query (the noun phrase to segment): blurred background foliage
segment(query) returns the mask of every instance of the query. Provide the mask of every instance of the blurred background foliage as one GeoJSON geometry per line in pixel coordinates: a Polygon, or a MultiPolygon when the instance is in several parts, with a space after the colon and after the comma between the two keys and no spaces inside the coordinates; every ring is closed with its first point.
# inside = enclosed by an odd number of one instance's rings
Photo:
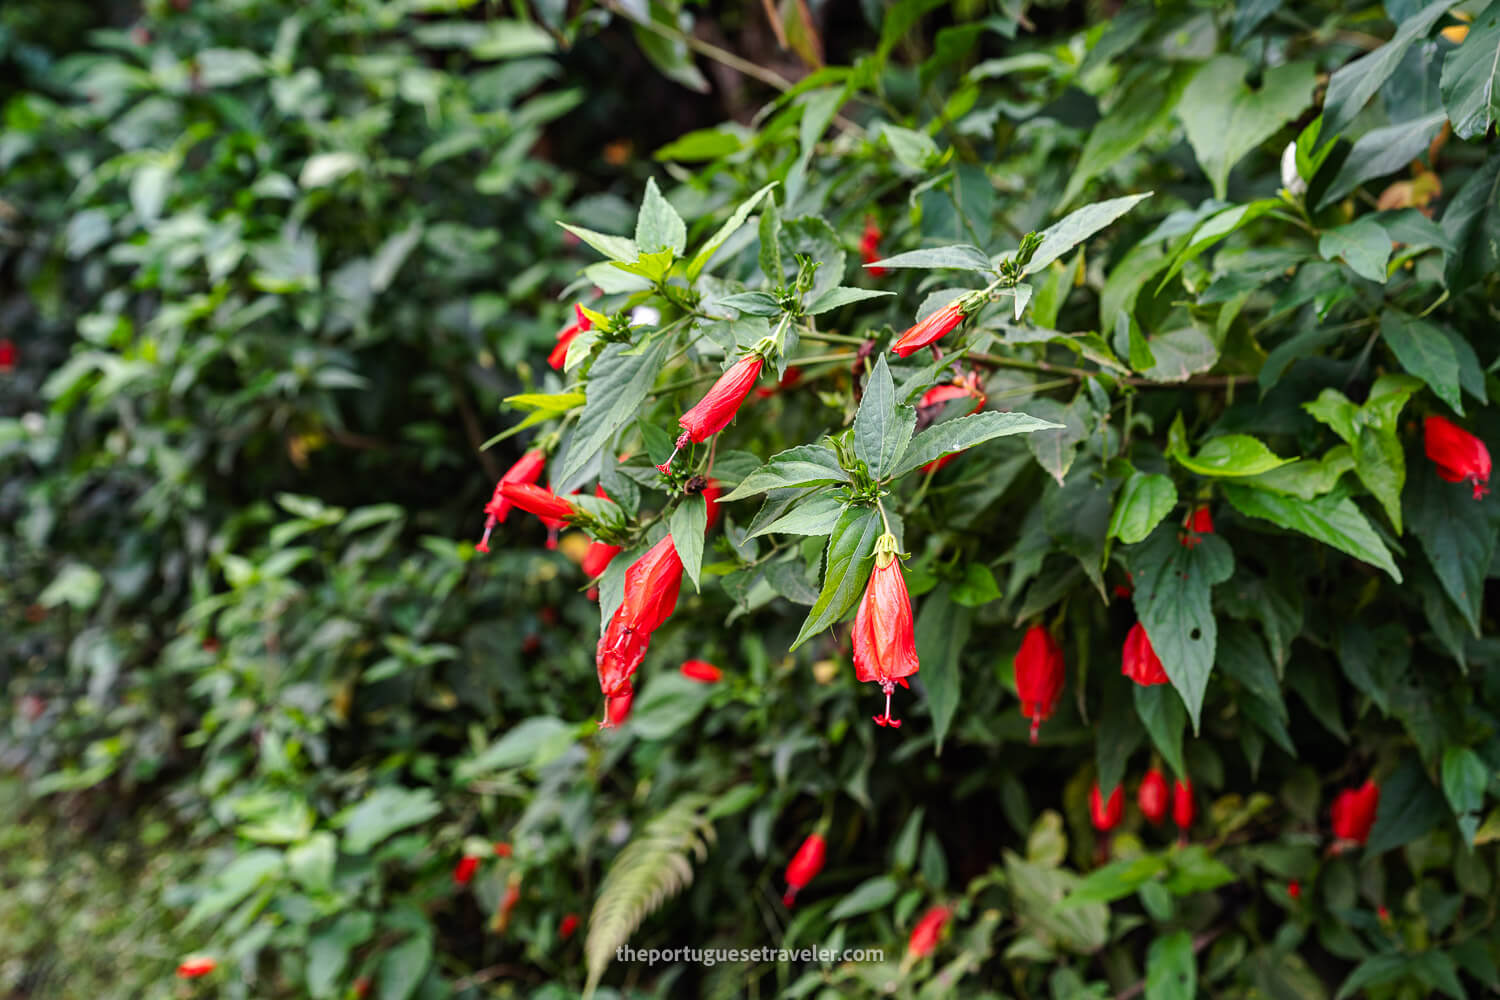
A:
{"type": "MultiPolygon", "coordinates": [[[[612,967],[600,995],[1197,996],[1467,996],[1499,988],[1495,897],[1500,647],[1484,634],[1496,505],[1452,508],[1478,548],[1425,562],[1397,520],[1375,532],[1410,575],[1397,589],[1370,567],[1215,508],[1246,568],[1216,594],[1223,647],[1253,651],[1217,682],[1198,739],[1175,702],[1110,692],[1129,605],[1102,601],[1103,465],[1134,434],[1142,469],[1167,470],[1174,416],[1193,433],[1255,432],[1293,456],[1330,442],[1299,405],[1336,386],[1362,398],[1375,374],[1404,367],[1495,442],[1496,153],[1488,124],[1460,140],[1444,121],[1443,63],[1464,24],[1493,48],[1487,5],[979,3],[505,3],[463,0],[151,0],[143,5],[13,0],[0,7],[0,333],[15,351],[0,397],[0,996],[571,997],[585,985],[584,934],[563,935],[565,917],[588,916],[612,858],[647,827],[684,894],[647,916],[634,946],[884,948],[880,964],[612,967]],[[1068,425],[1049,450],[1015,440],[934,479],[922,532],[947,539],[914,562],[924,663],[962,664],[963,696],[940,756],[920,699],[899,741],[880,739],[836,635],[787,655],[813,581],[734,579],[685,594],[626,727],[594,737],[596,605],[582,590],[576,533],[553,552],[522,518],[487,558],[472,551],[487,493],[525,438],[480,447],[516,418],[503,399],[565,385],[542,362],[597,256],[554,223],[629,234],[646,177],[656,177],[698,240],[762,184],[829,223],[852,274],[867,216],[891,251],[958,241],[997,251],[1094,196],[1157,191],[1136,216],[1038,276],[1030,329],[997,329],[995,352],[1024,361],[986,373],[987,394],[1068,425]],[[1342,160],[1313,175],[1299,221],[1272,218],[1284,146],[1306,133],[1333,70],[1381,50],[1393,68],[1344,114],[1342,160]],[[1093,781],[1135,783],[1158,760],[1197,783],[1201,817],[1183,850],[1131,808],[1112,840],[1094,836],[1086,804],[1093,781]],[[1045,614],[1067,639],[1069,688],[1037,751],[1010,695],[1019,624],[1045,614]],[[1327,853],[1328,801],[1374,772],[1383,780],[1382,817],[1371,850],[1327,853]],[[1423,367],[1373,336],[1388,305],[1442,324],[1452,364],[1423,367]],[[777,903],[789,855],[820,824],[829,834],[829,866],[791,912],[777,903]],[[903,962],[907,934],[929,903],[956,907],[937,957],[903,962]],[[694,656],[725,666],[725,682],[705,687],[659,667],[694,656]],[[188,986],[172,973],[187,952],[213,954],[219,969],[188,986]],[[1385,230],[1308,240],[1379,210],[1385,230]],[[462,855],[484,858],[464,886],[451,875],[462,855]],[[1469,573],[1475,591],[1450,601],[1452,573],[1469,573]],[[1432,10],[1398,52],[1380,46],[1432,10]],[[1089,897],[1054,905],[1090,871],[1089,897]]],[[[851,383],[842,373],[759,402],[731,445],[763,458],[844,419],[851,383]]],[[[1408,519],[1424,532],[1443,519],[1411,414],[1382,431],[1408,453],[1408,519]]],[[[901,299],[862,314],[851,334],[902,328],[937,282],[900,272],[901,299]]],[[[1204,478],[1180,485],[1186,502],[1218,499],[1204,478]]],[[[665,428],[681,409],[665,395],[650,415],[665,428]]]]}

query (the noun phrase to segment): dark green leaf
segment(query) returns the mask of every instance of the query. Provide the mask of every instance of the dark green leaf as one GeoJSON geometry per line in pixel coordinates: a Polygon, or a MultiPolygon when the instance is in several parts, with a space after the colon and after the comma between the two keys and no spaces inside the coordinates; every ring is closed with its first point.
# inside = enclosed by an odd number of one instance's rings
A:
{"type": "Polygon", "coordinates": [[[592,365],[586,389],[587,398],[582,415],[552,480],[553,492],[567,493],[576,484],[575,479],[622,428],[635,419],[662,366],[671,338],[662,337],[646,346],[640,353],[631,353],[632,347],[624,344],[608,344],[592,365]]]}
{"type": "Polygon", "coordinates": [[[897,461],[906,450],[916,423],[916,413],[913,408],[897,404],[894,384],[885,357],[881,353],[872,371],[853,424],[853,442],[856,456],[867,465],[872,478],[883,482],[898,466],[897,461]]]}
{"type": "Polygon", "coordinates": [[[850,304],[868,299],[893,295],[890,291],[839,286],[829,289],[804,310],[809,315],[819,315],[850,304]]]}
{"type": "Polygon", "coordinates": [[[952,600],[950,586],[943,582],[924,599],[915,627],[917,651],[921,665],[920,678],[926,693],[932,717],[936,751],[939,755],[961,696],[961,676],[959,668],[959,656],[967,640],[972,619],[972,611],[952,600]]]}
{"type": "Polygon", "coordinates": [[[873,563],[875,542],[884,529],[880,515],[873,507],[859,505],[847,507],[835,525],[829,539],[822,589],[791,648],[795,649],[807,640],[839,620],[856,605],[861,597],[873,563]]]}
{"type": "Polygon", "coordinates": [[[1309,105],[1316,89],[1316,65],[1310,61],[1289,62],[1260,73],[1258,86],[1253,88],[1246,82],[1251,66],[1239,56],[1223,54],[1210,61],[1185,90],[1176,109],[1194,152],[1213,186],[1215,197],[1225,199],[1229,172],[1240,159],[1274,135],[1309,105]]]}
{"type": "Polygon", "coordinates": [[[1462,416],[1463,410],[1458,359],[1453,347],[1441,329],[1428,322],[1391,307],[1381,312],[1381,336],[1404,370],[1424,381],[1440,398],[1462,416]]]}
{"type": "Polygon", "coordinates": [[[1184,929],[1154,939],[1148,951],[1144,994],[1145,1000],[1193,1000],[1197,993],[1197,969],[1191,934],[1184,929]]]}
{"type": "Polygon", "coordinates": [[[848,476],[838,464],[837,455],[824,445],[801,445],[776,454],[759,469],[744,478],[733,491],[722,498],[722,502],[737,500],[773,489],[793,487],[807,487],[848,482],[848,476]]]}
{"type": "Polygon", "coordinates": [[[1485,581],[1496,547],[1496,530],[1485,511],[1486,503],[1474,500],[1469,484],[1444,482],[1430,466],[1425,465],[1410,477],[1404,496],[1409,525],[1419,540],[1444,590],[1476,636],[1480,635],[1480,618],[1485,581]]]}
{"type": "Polygon", "coordinates": [[[682,562],[686,574],[698,591],[704,544],[704,538],[707,527],[707,508],[703,495],[693,495],[685,498],[672,512],[668,520],[668,528],[678,555],[682,562]]]}
{"type": "Polygon", "coordinates": [[[1500,2],[1494,2],[1478,14],[1470,24],[1464,41],[1444,58],[1441,82],[1443,103],[1456,135],[1464,140],[1483,137],[1493,122],[1500,118],[1500,45],[1500,2]]]}
{"type": "Polygon", "coordinates": [[[1182,698],[1162,685],[1144,686],[1132,684],[1136,712],[1154,745],[1174,774],[1180,777],[1188,776],[1183,756],[1183,732],[1186,722],[1182,698]]]}
{"type": "Polygon", "coordinates": [[[1127,544],[1135,544],[1145,539],[1167,515],[1176,504],[1177,490],[1170,478],[1160,474],[1148,474],[1133,470],[1121,490],[1110,521],[1108,534],[1127,544]]]}
{"type": "Polygon", "coordinates": [[[1403,21],[1391,41],[1342,67],[1330,78],[1324,102],[1322,137],[1330,139],[1343,132],[1368,101],[1398,67],[1409,45],[1424,36],[1451,5],[1450,0],[1438,0],[1403,21]]]}
{"type": "Polygon", "coordinates": [[[1153,191],[1092,203],[1073,212],[1041,233],[1041,241],[1023,271],[1026,275],[1038,273],[1050,264],[1128,212],[1143,200],[1151,196],[1153,191]]]}
{"type": "Polygon", "coordinates": [[[1384,570],[1397,582],[1401,582],[1402,576],[1384,543],[1359,508],[1349,498],[1330,495],[1308,500],[1238,485],[1225,485],[1223,494],[1239,512],[1247,517],[1260,518],[1303,534],[1384,570]]]}
{"type": "Polygon", "coordinates": [[[1379,223],[1366,215],[1352,222],[1323,232],[1319,240],[1319,255],[1328,260],[1340,258],[1360,277],[1383,284],[1387,281],[1387,271],[1392,249],[1392,239],[1379,223]]]}
{"type": "Polygon", "coordinates": [[[1368,854],[1378,854],[1410,843],[1434,827],[1447,812],[1442,794],[1432,785],[1415,755],[1407,755],[1389,778],[1382,782],[1376,819],[1366,846],[1368,854]]]}
{"type": "Polygon", "coordinates": [[[1063,425],[1017,412],[984,411],[936,424],[915,435],[890,473],[889,478],[897,478],[945,455],[961,451],[995,438],[1016,434],[1059,428],[1063,425]]]}

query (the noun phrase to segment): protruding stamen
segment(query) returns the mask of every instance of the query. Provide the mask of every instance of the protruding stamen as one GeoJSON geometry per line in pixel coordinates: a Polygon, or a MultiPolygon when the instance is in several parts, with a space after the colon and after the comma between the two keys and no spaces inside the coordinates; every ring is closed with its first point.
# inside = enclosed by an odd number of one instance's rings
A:
{"type": "Polygon", "coordinates": [[[601,730],[612,728],[614,727],[609,717],[609,700],[606,696],[603,717],[598,723],[598,729],[601,730]]]}
{"type": "Polygon", "coordinates": [[[896,683],[888,679],[881,682],[882,690],[886,696],[886,702],[884,715],[873,717],[873,722],[882,727],[900,728],[902,721],[891,717],[891,697],[896,683]]]}
{"type": "Polygon", "coordinates": [[[1039,714],[1032,717],[1032,722],[1030,732],[1030,743],[1034,745],[1038,743],[1039,734],[1039,730],[1041,719],[1039,714]]]}
{"type": "Polygon", "coordinates": [[[490,553],[489,542],[493,529],[497,523],[494,515],[488,515],[486,521],[482,538],[475,546],[475,550],[481,553],[490,553]]]}

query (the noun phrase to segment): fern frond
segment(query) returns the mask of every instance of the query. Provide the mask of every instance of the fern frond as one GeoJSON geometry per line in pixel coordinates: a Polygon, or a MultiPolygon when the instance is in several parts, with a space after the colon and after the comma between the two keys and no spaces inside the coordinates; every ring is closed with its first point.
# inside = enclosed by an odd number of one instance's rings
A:
{"type": "Polygon", "coordinates": [[[670,807],[650,821],[615,859],[605,877],[590,916],[585,950],[588,974],[584,997],[590,997],[617,949],[624,945],[645,918],[658,909],[666,900],[690,885],[695,871],[687,856],[692,853],[702,862],[714,837],[714,826],[704,812],[712,799],[701,794],[690,794],[676,800],[670,807]]]}

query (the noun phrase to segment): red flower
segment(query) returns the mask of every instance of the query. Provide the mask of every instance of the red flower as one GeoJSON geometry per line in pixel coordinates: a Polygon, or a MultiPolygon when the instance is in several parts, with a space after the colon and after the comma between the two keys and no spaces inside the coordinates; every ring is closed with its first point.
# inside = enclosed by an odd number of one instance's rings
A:
{"type": "Polygon", "coordinates": [[[720,668],[707,662],[699,660],[688,660],[683,662],[680,668],[682,675],[691,679],[705,683],[718,683],[722,678],[722,672],[720,668]]]}
{"type": "Polygon", "coordinates": [[[589,579],[593,579],[603,574],[615,556],[621,551],[621,547],[594,540],[586,551],[581,563],[582,570],[589,579]]]}
{"type": "Polygon", "coordinates": [[[513,910],[520,900],[520,879],[518,873],[512,873],[508,881],[506,891],[500,902],[492,922],[492,928],[495,933],[504,933],[508,927],[513,910]]]}
{"type": "Polygon", "coordinates": [[[493,528],[508,517],[512,503],[504,498],[502,491],[506,484],[534,483],[540,476],[545,467],[546,453],[540,450],[534,449],[527,452],[505,472],[496,484],[490,500],[483,509],[487,516],[482,539],[475,547],[478,552],[489,553],[488,543],[493,528]]]}
{"type": "Polygon", "coordinates": [[[13,371],[16,365],[17,352],[13,341],[8,338],[0,338],[0,373],[9,373],[13,371]]]}
{"type": "Polygon", "coordinates": [[[181,978],[198,978],[212,972],[218,966],[215,958],[205,955],[192,955],[183,959],[176,968],[176,975],[181,978]]]}
{"type": "Polygon", "coordinates": [[[1175,782],[1172,807],[1174,824],[1182,831],[1186,832],[1191,826],[1195,817],[1196,809],[1191,780],[1179,780],[1175,782]]]}
{"type": "Polygon", "coordinates": [[[503,483],[500,488],[503,499],[515,507],[535,514],[545,522],[565,523],[579,514],[577,508],[567,500],[557,496],[546,488],[529,483],[503,483]]]}
{"type": "Polygon", "coordinates": [[[1114,596],[1124,598],[1130,598],[1133,593],[1133,589],[1128,580],[1126,583],[1113,585],[1112,592],[1114,596]]]}
{"type": "Polygon", "coordinates": [[[709,480],[704,486],[701,492],[706,504],[707,512],[707,527],[712,528],[719,516],[719,509],[718,499],[722,494],[722,490],[717,480],[709,480]]]}
{"type": "Polygon", "coordinates": [[[565,364],[568,348],[579,333],[591,329],[592,323],[579,304],[575,304],[575,321],[567,326],[558,333],[556,343],[548,358],[549,365],[555,370],[562,370],[565,364]]]}
{"type": "Polygon", "coordinates": [[[1424,423],[1424,444],[1427,457],[1437,465],[1438,475],[1447,482],[1470,481],[1473,486],[1473,497],[1478,500],[1488,493],[1487,485],[1491,471],[1491,459],[1487,448],[1483,441],[1440,416],[1428,416],[1424,423]]]}
{"type": "Polygon", "coordinates": [[[1026,633],[1014,661],[1014,675],[1022,714],[1031,719],[1030,740],[1036,744],[1041,722],[1051,715],[1064,684],[1065,667],[1061,648],[1047,629],[1040,625],[1033,625],[1026,633]]]}
{"type": "MultiPolygon", "coordinates": [[[[596,662],[602,693],[609,699],[630,691],[630,677],[643,661],[653,632],[672,614],[679,595],[683,567],[670,534],[666,536],[626,570],[624,585],[624,599],[613,615],[596,647],[596,662]]],[[[612,713],[607,713],[600,725],[606,729],[612,722],[612,713]]]]}
{"type": "Polygon", "coordinates": [[[1300,899],[1301,891],[1300,884],[1297,880],[1293,880],[1287,885],[1286,890],[1289,898],[1295,901],[1300,899]]]}
{"type": "Polygon", "coordinates": [[[1377,909],[1377,917],[1381,923],[1389,923],[1391,919],[1390,913],[1388,909],[1385,905],[1380,905],[1377,909]]]}
{"type": "Polygon", "coordinates": [[[1165,817],[1168,805],[1168,791],[1164,776],[1159,769],[1153,767],[1144,777],[1139,787],[1137,800],[1140,810],[1147,820],[1154,825],[1159,825],[1165,817]]]}
{"type": "Polygon", "coordinates": [[[853,657],[858,681],[879,683],[886,696],[886,706],[884,715],[873,717],[877,725],[899,728],[902,723],[890,716],[890,699],[896,683],[908,686],[904,678],[917,671],[919,664],[915,647],[913,618],[910,600],[896,553],[896,538],[887,532],[877,540],[874,566],[856,616],[853,632],[853,657]]]}
{"type": "Polygon", "coordinates": [[[887,269],[879,266],[869,266],[882,257],[877,250],[883,236],[882,232],[873,216],[868,216],[866,220],[860,244],[861,256],[868,272],[873,277],[882,277],[887,273],[887,269]]]}
{"type": "Polygon", "coordinates": [[[1093,825],[1099,832],[1108,832],[1120,822],[1123,816],[1123,795],[1121,786],[1115,786],[1106,804],[1102,796],[1100,787],[1096,781],[1091,791],[1090,800],[1090,817],[1093,825]]]}
{"type": "Polygon", "coordinates": [[[792,387],[800,381],[802,371],[797,365],[788,366],[774,388],[756,388],[755,393],[756,397],[761,399],[768,398],[778,392],[792,387]]]}
{"type": "Polygon", "coordinates": [[[908,954],[913,959],[921,959],[933,951],[951,916],[951,911],[947,906],[937,905],[928,910],[913,928],[908,943],[908,954]]]}
{"type": "Polygon", "coordinates": [[[1214,526],[1209,507],[1205,505],[1199,505],[1190,511],[1184,522],[1185,532],[1181,539],[1183,545],[1190,548],[1194,547],[1199,543],[1201,535],[1214,533],[1214,526]]]}
{"type": "Polygon", "coordinates": [[[680,449],[687,441],[702,442],[723,429],[733,420],[740,406],[760,376],[765,360],[758,354],[746,354],[722,374],[697,405],[682,415],[679,421],[684,433],[677,443],[680,449]]]}
{"type": "Polygon", "coordinates": [[[451,877],[456,885],[465,885],[470,882],[478,867],[480,859],[476,856],[465,855],[457,862],[451,877]]]}
{"type": "Polygon", "coordinates": [[[1169,680],[1143,626],[1138,622],[1131,628],[1124,645],[1122,659],[1122,674],[1142,686],[1148,686],[1165,683],[1169,680]]]}
{"type": "Polygon", "coordinates": [[[609,728],[621,726],[628,718],[633,700],[633,689],[627,686],[621,694],[610,697],[607,701],[606,709],[608,725],[600,728],[609,728]]]}
{"type": "Polygon", "coordinates": [[[917,323],[899,337],[893,346],[893,351],[903,358],[940,339],[963,322],[965,315],[961,299],[956,299],[917,323]]]}
{"type": "Polygon", "coordinates": [[[1367,843],[1376,815],[1379,799],[1379,786],[1372,780],[1367,780],[1359,789],[1345,789],[1336,796],[1332,806],[1332,825],[1334,835],[1340,843],[1363,845],[1367,843]]]}
{"type": "Polygon", "coordinates": [[[508,858],[512,856],[513,852],[512,845],[507,842],[496,842],[493,847],[493,851],[496,856],[504,858],[508,858]]]}
{"type": "Polygon", "coordinates": [[[788,887],[783,897],[784,906],[793,906],[796,894],[808,884],[821,870],[824,864],[826,848],[825,838],[815,831],[806,838],[788,865],[785,875],[788,887]]]}
{"type": "Polygon", "coordinates": [[[560,939],[565,940],[569,939],[575,932],[580,922],[579,917],[573,913],[568,913],[563,918],[559,926],[559,935],[560,939]]]}

